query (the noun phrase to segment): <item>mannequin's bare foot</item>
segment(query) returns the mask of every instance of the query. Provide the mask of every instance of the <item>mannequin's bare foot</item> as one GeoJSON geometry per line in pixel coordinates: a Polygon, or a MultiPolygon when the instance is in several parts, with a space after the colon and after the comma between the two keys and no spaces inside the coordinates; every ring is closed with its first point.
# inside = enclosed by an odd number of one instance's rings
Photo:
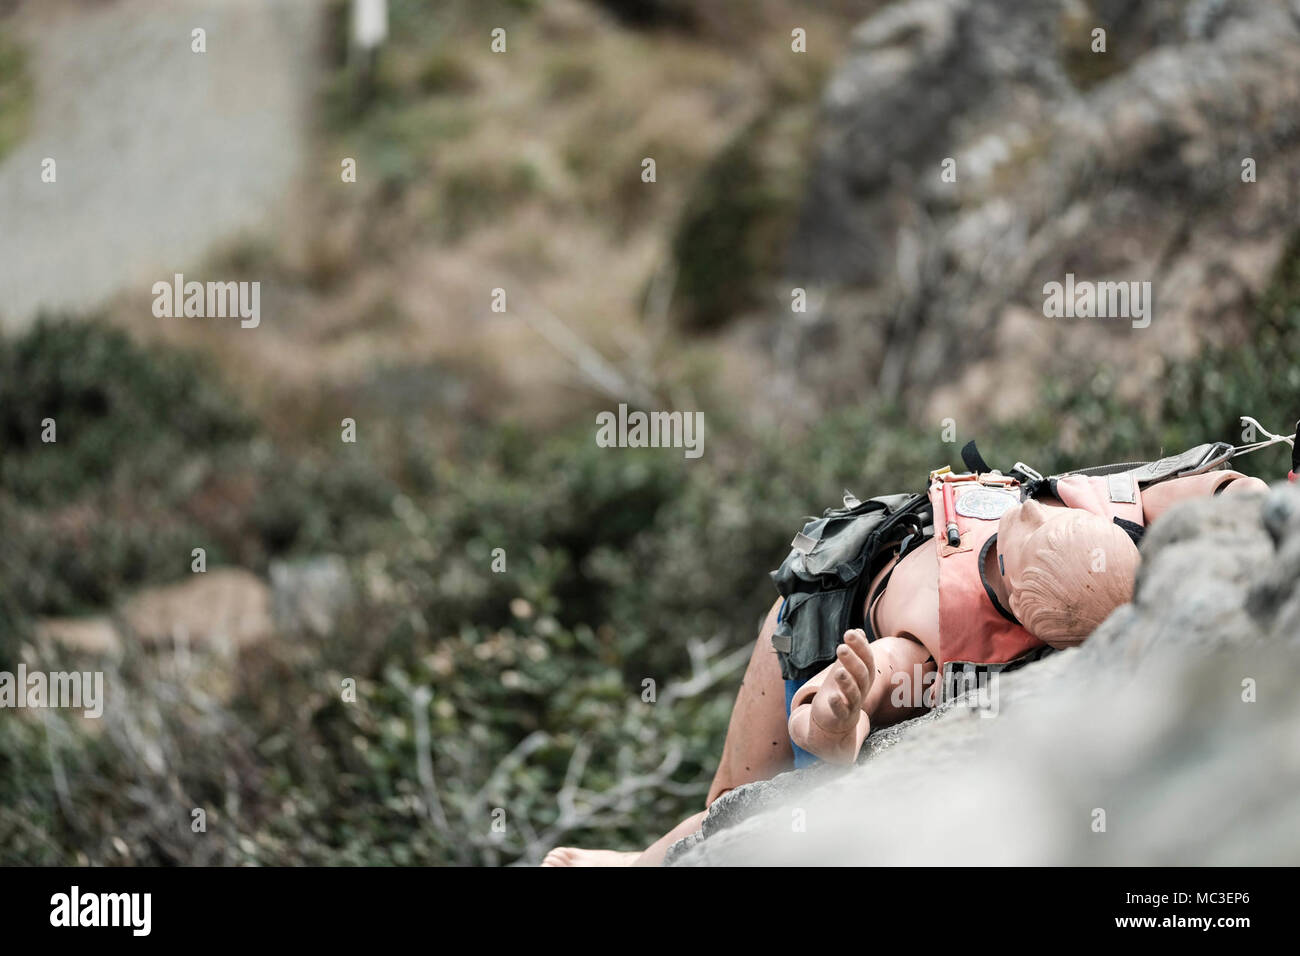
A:
{"type": "Polygon", "coordinates": [[[625,852],[606,850],[594,850],[566,847],[557,847],[547,854],[540,866],[547,867],[609,867],[630,866],[641,854],[637,852],[625,852]]]}
{"type": "Polygon", "coordinates": [[[846,632],[844,642],[837,649],[836,661],[812,701],[811,720],[829,737],[852,734],[858,724],[861,708],[871,684],[874,673],[874,656],[864,632],[858,628],[846,632]]]}

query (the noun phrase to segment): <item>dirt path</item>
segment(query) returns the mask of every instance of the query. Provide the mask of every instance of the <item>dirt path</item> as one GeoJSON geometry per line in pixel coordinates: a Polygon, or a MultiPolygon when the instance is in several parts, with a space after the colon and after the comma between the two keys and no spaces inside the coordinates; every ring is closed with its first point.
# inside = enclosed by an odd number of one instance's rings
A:
{"type": "Polygon", "coordinates": [[[54,2],[26,3],[0,26],[25,42],[36,92],[29,136],[0,162],[0,329],[15,330],[28,324],[40,308],[89,308],[133,283],[146,284],[197,266],[206,249],[243,232],[262,230],[272,221],[303,160],[307,142],[308,101],[322,5],[304,0],[175,0],[164,5],[151,0],[122,0],[116,3],[54,2]],[[191,31],[198,26],[207,31],[207,53],[191,52],[191,31]],[[57,183],[41,183],[43,158],[57,161],[57,183]]]}

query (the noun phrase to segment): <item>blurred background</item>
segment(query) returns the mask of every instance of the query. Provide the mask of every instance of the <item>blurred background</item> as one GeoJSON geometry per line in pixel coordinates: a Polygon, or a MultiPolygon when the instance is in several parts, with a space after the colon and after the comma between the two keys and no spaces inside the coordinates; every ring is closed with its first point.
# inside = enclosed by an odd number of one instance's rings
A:
{"type": "MultiPolygon", "coordinates": [[[[1160,456],[1208,440],[1241,441],[1240,414],[1289,434],[1300,404],[1300,179],[1300,4],[1282,0],[388,0],[382,30],[359,32],[352,3],[305,0],[0,0],[0,669],[103,670],[108,698],[100,721],[57,709],[0,713],[0,862],[98,864],[533,864],[555,843],[639,849],[703,804],[741,672],[793,531],[840,497],[913,490],[972,437],[997,467],[1022,459],[1041,470],[1160,456]],[[619,406],[705,412],[704,454],[596,447],[595,414],[619,406]],[[1071,273],[1094,280],[1152,282],[1153,323],[1043,318],[1043,285],[1071,273]],[[191,281],[260,281],[262,321],[154,317],[152,285],[178,273],[191,281]],[[356,421],[356,443],[340,441],[342,419],[356,421]],[[40,440],[45,418],[57,421],[57,443],[40,440]]],[[[1243,465],[1268,481],[1286,476],[1286,453],[1269,448],[1243,465]]]]}

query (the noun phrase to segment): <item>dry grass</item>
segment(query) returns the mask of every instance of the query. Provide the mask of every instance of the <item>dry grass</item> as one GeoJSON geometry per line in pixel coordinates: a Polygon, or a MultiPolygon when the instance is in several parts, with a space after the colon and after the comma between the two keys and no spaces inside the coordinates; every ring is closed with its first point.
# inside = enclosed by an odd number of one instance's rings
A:
{"type": "Polygon", "coordinates": [[[25,51],[12,38],[0,35],[0,159],[25,135],[31,110],[33,91],[31,79],[27,71],[25,51]]]}
{"type": "MultiPolygon", "coordinates": [[[[397,365],[442,369],[441,381],[429,381],[431,404],[455,395],[431,414],[509,416],[544,425],[569,419],[581,408],[613,398],[537,330],[539,323],[560,323],[607,360],[627,382],[664,383],[683,362],[707,370],[713,345],[671,338],[661,322],[644,322],[647,290],[670,265],[672,238],[689,200],[714,161],[758,116],[797,109],[806,117],[816,106],[821,77],[857,16],[830,4],[811,13],[792,3],[766,3],[744,30],[713,23],[695,33],[632,29],[590,3],[560,0],[527,11],[505,4],[444,4],[415,31],[394,23],[394,38],[377,65],[370,104],[357,111],[348,70],[331,77],[315,161],[275,247],[237,249],[215,256],[207,272],[263,281],[263,325],[255,332],[193,320],[150,325],[147,335],[206,349],[242,389],[288,414],[328,383],[337,388],[374,378],[374,370],[397,365]],[[508,27],[508,54],[491,54],[487,34],[494,23],[508,27]],[[790,53],[791,23],[809,30],[811,53],[790,53]],[[359,183],[341,184],[338,164],[345,155],[358,159],[359,183]],[[507,313],[490,311],[492,288],[507,290],[507,313]],[[644,157],[657,161],[657,183],[640,181],[644,157]]],[[[120,303],[115,314],[136,331],[147,302],[142,295],[120,303]]],[[[770,142],[775,151],[807,152],[806,136],[770,142]]]]}

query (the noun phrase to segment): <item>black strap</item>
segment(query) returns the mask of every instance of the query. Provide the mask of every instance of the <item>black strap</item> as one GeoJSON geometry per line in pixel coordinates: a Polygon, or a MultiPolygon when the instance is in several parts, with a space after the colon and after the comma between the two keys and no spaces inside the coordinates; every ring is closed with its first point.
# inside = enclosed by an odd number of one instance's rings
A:
{"type": "Polygon", "coordinates": [[[913,551],[922,546],[930,539],[931,535],[925,533],[922,528],[918,527],[905,536],[898,546],[897,556],[899,563],[913,551]]]}
{"type": "Polygon", "coordinates": [[[869,643],[875,641],[880,635],[876,634],[872,620],[874,605],[886,588],[897,564],[895,564],[884,576],[874,591],[870,593],[863,608],[863,622],[862,627],[869,643]]]}
{"type": "MultiPolygon", "coordinates": [[[[1291,472],[1296,474],[1300,474],[1300,439],[1298,439],[1293,446],[1291,462],[1292,462],[1291,472]]],[[[1296,424],[1296,434],[1300,435],[1300,420],[1296,424]]]]}
{"type": "Polygon", "coordinates": [[[910,551],[925,541],[924,528],[929,503],[928,494],[916,494],[902,506],[885,518],[864,544],[868,558],[854,587],[849,620],[849,627],[864,629],[869,642],[877,638],[871,624],[870,606],[883,590],[892,574],[893,567],[883,578],[873,594],[870,590],[870,584],[882,563],[879,558],[896,538],[901,524],[908,532],[902,539],[904,543],[915,536],[914,543],[909,545],[910,551]]]}
{"type": "Polygon", "coordinates": [[[984,474],[993,470],[983,458],[978,449],[975,441],[971,440],[961,449],[961,457],[968,471],[984,474]]]}
{"type": "MultiPolygon", "coordinates": [[[[862,609],[863,621],[861,625],[870,643],[880,637],[875,632],[872,620],[874,605],[886,588],[895,570],[905,557],[927,542],[931,537],[924,533],[919,517],[913,516],[912,526],[914,530],[908,533],[899,544],[895,562],[885,574],[873,592],[868,592],[862,609]]],[[[876,572],[874,565],[869,562],[862,579],[867,582],[876,572]]],[[[855,595],[855,608],[863,602],[855,595]]]]}
{"type": "Polygon", "coordinates": [[[1040,647],[1033,649],[1006,663],[981,663],[962,661],[949,661],[944,664],[940,681],[942,691],[946,693],[951,683],[947,676],[960,670],[964,677],[969,674],[977,678],[981,674],[997,673],[1001,674],[1011,672],[1058,652],[1056,648],[1045,644],[1040,647]]]}
{"type": "Polygon", "coordinates": [[[1046,477],[1021,483],[1021,500],[1037,499],[1046,493],[1056,498],[1055,479],[1046,477]]]}
{"type": "Polygon", "coordinates": [[[1113,519],[1114,523],[1122,529],[1130,538],[1136,546],[1140,546],[1142,540],[1146,530],[1145,527],[1137,523],[1115,516],[1113,519]]]}
{"type": "Polygon", "coordinates": [[[986,540],[979,553],[977,566],[981,582],[991,603],[1001,616],[1012,623],[1021,625],[1017,618],[1001,604],[995,592],[986,579],[984,571],[989,548],[995,545],[997,538],[996,532],[986,540]]]}

